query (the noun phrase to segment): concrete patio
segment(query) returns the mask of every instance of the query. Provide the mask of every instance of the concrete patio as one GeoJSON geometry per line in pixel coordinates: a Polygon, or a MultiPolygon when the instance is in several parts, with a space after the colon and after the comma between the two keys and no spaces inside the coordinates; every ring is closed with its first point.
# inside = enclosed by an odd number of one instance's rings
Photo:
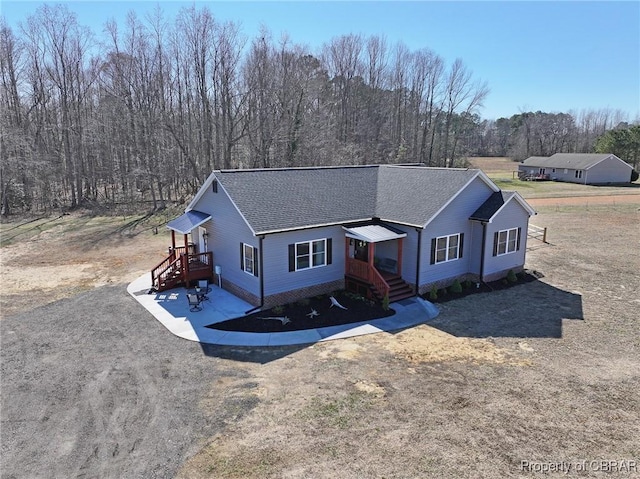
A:
{"type": "Polygon", "coordinates": [[[214,330],[205,326],[245,315],[253,306],[213,284],[207,295],[208,299],[201,303],[203,310],[194,312],[190,311],[186,295],[189,291],[185,288],[175,288],[164,292],[148,294],[151,287],[150,274],[145,274],[128,285],[127,292],[173,334],[184,339],[209,344],[233,346],[275,346],[307,344],[362,335],[403,329],[423,323],[436,317],[439,312],[436,306],[418,297],[412,297],[389,305],[397,313],[390,317],[369,321],[314,329],[274,333],[256,333],[214,330]]]}

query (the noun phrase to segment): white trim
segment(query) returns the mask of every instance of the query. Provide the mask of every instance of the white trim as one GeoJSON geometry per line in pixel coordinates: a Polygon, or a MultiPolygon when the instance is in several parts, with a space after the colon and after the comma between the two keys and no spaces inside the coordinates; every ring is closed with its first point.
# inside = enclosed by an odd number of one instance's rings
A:
{"type": "Polygon", "coordinates": [[[294,271],[303,271],[317,268],[327,266],[327,238],[321,238],[313,240],[296,242],[294,244],[294,271]],[[323,257],[323,264],[313,265],[313,244],[319,242],[324,242],[323,257]],[[309,260],[309,266],[305,268],[298,268],[298,257],[308,256],[309,260]],[[298,255],[298,246],[303,244],[307,244],[309,248],[309,251],[307,255],[298,255]]]}
{"type": "Polygon", "coordinates": [[[444,210],[477,178],[479,177],[495,192],[500,191],[500,188],[492,182],[489,178],[482,170],[478,170],[478,172],[462,187],[434,214],[431,217],[425,224],[419,227],[425,228],[444,210]]]}
{"type": "Polygon", "coordinates": [[[216,176],[215,177],[215,172],[212,172],[205,181],[194,197],[184,211],[186,212],[194,209],[197,203],[201,198],[206,190],[211,184],[216,176]]]}
{"type": "Polygon", "coordinates": [[[519,227],[514,227],[516,228],[511,228],[497,231],[498,234],[495,247],[496,252],[496,256],[503,256],[507,254],[511,254],[519,251],[518,245],[519,241],[519,227]],[[505,231],[507,235],[505,243],[505,252],[501,253],[499,252],[500,238],[500,233],[504,233],[505,231]],[[509,252],[509,234],[511,231],[515,231],[515,246],[513,250],[509,252]]]}
{"type": "Polygon", "coordinates": [[[211,174],[194,197],[194,198],[187,207],[185,212],[192,210],[197,204],[199,200],[203,197],[205,192],[212,184],[214,179],[218,180],[218,194],[220,193],[221,189],[234,207],[245,223],[251,232],[254,236],[258,236],[258,233],[252,227],[233,199],[228,193],[224,186],[220,180],[215,174],[215,171],[211,173],[211,174]]]}
{"type": "Polygon", "coordinates": [[[461,259],[460,258],[460,249],[461,243],[460,239],[462,232],[454,234],[436,237],[434,256],[434,264],[441,264],[461,259]],[[449,258],[449,250],[451,247],[449,246],[450,238],[455,236],[459,239],[456,248],[456,254],[455,258],[449,258]],[[445,253],[445,259],[441,261],[438,261],[438,252],[443,250],[438,248],[438,240],[446,238],[446,245],[444,249],[445,253]]]}
{"type": "Polygon", "coordinates": [[[514,194],[509,198],[504,203],[491,217],[488,221],[488,223],[492,223],[493,219],[502,211],[511,200],[515,198],[520,204],[529,214],[530,217],[538,214],[524,199],[517,191],[513,191],[514,194]]]}
{"type": "Polygon", "coordinates": [[[242,243],[243,249],[243,264],[242,270],[246,273],[252,276],[256,276],[255,272],[256,260],[257,260],[256,255],[256,248],[248,243],[242,243]],[[251,251],[251,271],[247,271],[247,261],[246,248],[249,248],[251,251]]]}

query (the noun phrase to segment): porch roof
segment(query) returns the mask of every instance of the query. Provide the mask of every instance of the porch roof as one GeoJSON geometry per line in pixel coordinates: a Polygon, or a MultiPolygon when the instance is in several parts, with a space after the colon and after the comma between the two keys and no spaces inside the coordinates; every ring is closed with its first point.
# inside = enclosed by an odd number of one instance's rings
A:
{"type": "Polygon", "coordinates": [[[167,228],[175,231],[181,234],[188,234],[195,228],[201,225],[211,219],[211,215],[195,210],[191,210],[167,223],[167,228]]]}
{"type": "Polygon", "coordinates": [[[400,233],[380,225],[368,225],[366,226],[355,227],[351,228],[343,227],[346,232],[346,236],[352,238],[372,243],[393,240],[406,237],[407,233],[400,233]]]}

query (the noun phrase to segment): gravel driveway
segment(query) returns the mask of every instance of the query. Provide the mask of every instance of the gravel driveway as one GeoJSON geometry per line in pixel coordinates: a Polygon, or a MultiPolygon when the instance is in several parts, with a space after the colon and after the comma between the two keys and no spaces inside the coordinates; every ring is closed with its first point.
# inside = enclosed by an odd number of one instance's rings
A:
{"type": "Polygon", "coordinates": [[[124,284],[117,287],[105,287],[1,320],[2,427],[1,428],[2,478],[98,477],[103,478],[173,478],[184,459],[198,451],[202,439],[210,437],[227,424],[252,408],[251,401],[226,401],[210,388],[214,378],[242,376],[242,369],[229,367],[226,360],[206,355],[199,344],[175,338],[126,294],[124,284]],[[205,416],[198,401],[206,396],[218,406],[205,416]]]}

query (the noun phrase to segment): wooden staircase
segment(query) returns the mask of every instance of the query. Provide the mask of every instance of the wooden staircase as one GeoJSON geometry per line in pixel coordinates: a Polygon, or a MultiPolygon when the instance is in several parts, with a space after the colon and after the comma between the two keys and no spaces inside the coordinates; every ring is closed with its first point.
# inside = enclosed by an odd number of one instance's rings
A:
{"type": "MultiPolygon", "coordinates": [[[[389,303],[394,302],[414,296],[413,290],[410,285],[405,282],[400,275],[384,272],[380,272],[389,288],[389,303]]],[[[384,299],[375,287],[373,286],[372,291],[377,300],[381,301],[384,299]]]]}
{"type": "Polygon", "coordinates": [[[180,285],[188,286],[193,281],[201,279],[213,280],[213,260],[211,252],[204,253],[171,255],[164,260],[151,270],[152,284],[152,288],[159,292],[174,288],[180,285]]]}

